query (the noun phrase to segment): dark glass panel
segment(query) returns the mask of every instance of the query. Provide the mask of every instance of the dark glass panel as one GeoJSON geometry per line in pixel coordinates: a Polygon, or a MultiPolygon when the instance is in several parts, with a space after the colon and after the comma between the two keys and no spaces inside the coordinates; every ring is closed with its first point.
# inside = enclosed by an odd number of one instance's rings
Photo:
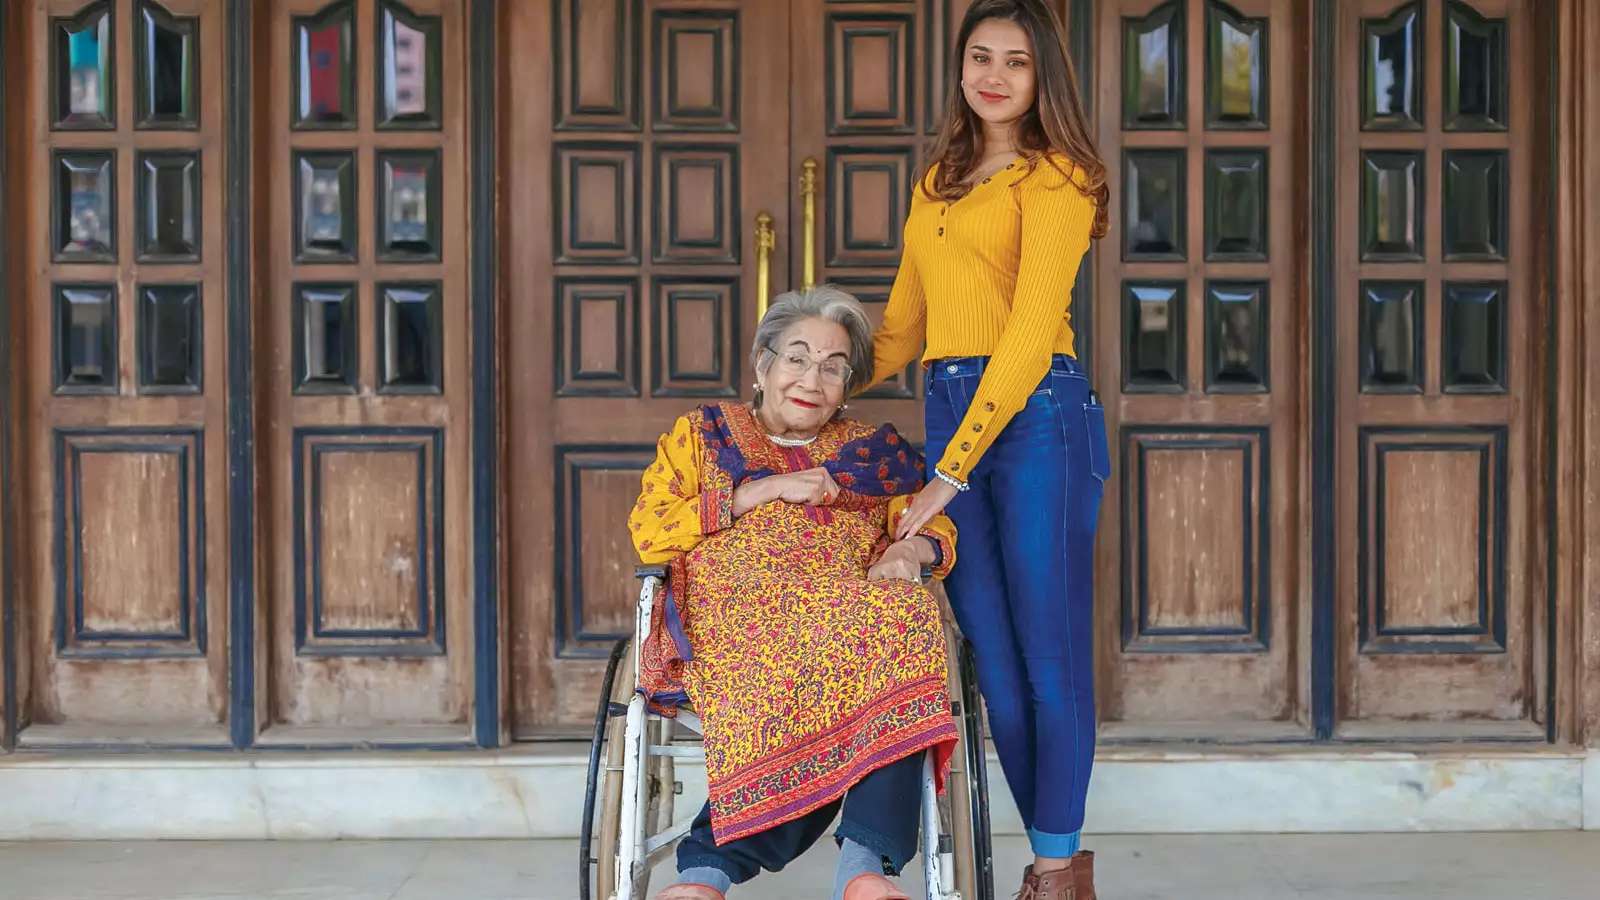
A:
{"type": "Polygon", "coordinates": [[[1362,128],[1369,130],[1414,130],[1422,127],[1422,14],[1419,4],[1408,4],[1386,18],[1364,19],[1362,23],[1363,45],[1362,88],[1362,128]]]}
{"type": "Polygon", "coordinates": [[[1504,130],[1507,126],[1506,110],[1507,80],[1505,19],[1485,19],[1467,5],[1450,1],[1447,5],[1444,56],[1444,127],[1448,130],[1466,131],[1485,130],[1504,130]]]}
{"type": "Polygon", "coordinates": [[[116,393],[118,383],[116,289],[111,284],[61,284],[54,288],[56,393],[116,393]]]}
{"type": "Polygon", "coordinates": [[[1129,391],[1182,391],[1186,383],[1184,327],[1184,284],[1180,282],[1125,282],[1123,290],[1124,320],[1124,390],[1129,391]]]}
{"type": "Polygon", "coordinates": [[[380,182],[378,192],[379,257],[384,260],[401,261],[432,261],[441,258],[440,168],[438,151],[379,151],[377,158],[380,182]]]}
{"type": "Polygon", "coordinates": [[[378,128],[437,128],[440,124],[441,71],[440,44],[441,23],[439,17],[416,15],[397,3],[380,0],[378,17],[377,92],[376,122],[378,128]]]}
{"type": "Polygon", "coordinates": [[[345,151],[313,151],[296,153],[297,188],[294,195],[296,228],[295,235],[297,259],[304,262],[337,262],[354,260],[356,251],[355,180],[355,154],[345,151]]]}
{"type": "Polygon", "coordinates": [[[1130,128],[1174,128],[1183,126],[1185,113],[1184,78],[1185,67],[1183,6],[1181,0],[1163,5],[1142,18],[1123,18],[1123,126],[1130,128]]]}
{"type": "Polygon", "coordinates": [[[1508,184],[1505,151],[1485,150],[1448,151],[1444,151],[1444,200],[1442,212],[1444,253],[1449,260],[1503,260],[1506,256],[1508,184]]]}
{"type": "Polygon", "coordinates": [[[1506,285],[1502,282],[1474,282],[1470,283],[1445,283],[1442,325],[1442,378],[1444,390],[1448,392],[1500,392],[1505,390],[1504,330],[1506,305],[1505,300],[1506,285]]]}
{"type": "Polygon", "coordinates": [[[1361,283],[1361,381],[1363,392],[1420,392],[1423,385],[1422,358],[1422,307],[1423,285],[1419,282],[1392,282],[1373,281],[1361,283]]]}
{"type": "Polygon", "coordinates": [[[1124,259],[1183,259],[1186,252],[1185,227],[1185,151],[1181,149],[1164,150],[1130,150],[1125,152],[1124,179],[1125,224],[1124,259]]]}
{"type": "Polygon", "coordinates": [[[202,353],[200,286],[192,284],[177,285],[141,286],[138,293],[139,316],[137,333],[140,388],[148,393],[167,392],[198,392],[201,386],[202,353]]]}
{"type": "Polygon", "coordinates": [[[109,0],[101,0],[86,7],[74,17],[52,19],[53,85],[54,125],[59,128],[104,129],[114,127],[115,111],[115,77],[112,6],[109,0]]]}
{"type": "Polygon", "coordinates": [[[385,392],[438,393],[442,387],[442,350],[440,286],[436,283],[379,284],[379,329],[378,352],[380,373],[379,390],[385,392]]]}
{"type": "Polygon", "coordinates": [[[1267,156],[1265,150],[1228,150],[1206,152],[1206,257],[1211,260],[1265,260],[1267,255],[1267,156]]]}
{"type": "Polygon", "coordinates": [[[340,0],[313,16],[295,18],[293,27],[294,123],[295,128],[347,128],[355,126],[354,93],[355,50],[353,43],[354,4],[349,0],[340,0]]]}
{"type": "Polygon", "coordinates": [[[114,261],[116,257],[114,155],[112,151],[87,151],[57,152],[55,194],[52,213],[55,224],[52,256],[59,261],[114,261]]]}
{"type": "Polygon", "coordinates": [[[294,319],[295,393],[354,393],[357,383],[357,329],[355,300],[356,288],[353,284],[296,284],[294,319]]]}
{"type": "Polygon", "coordinates": [[[1361,252],[1363,260],[1421,260],[1423,250],[1422,187],[1423,157],[1420,151],[1369,151],[1363,155],[1363,179],[1361,225],[1361,252]]]}
{"type": "Polygon", "coordinates": [[[136,161],[136,246],[140,261],[198,260],[201,244],[201,193],[200,160],[198,153],[182,151],[140,153],[136,161]]]}
{"type": "Polygon", "coordinates": [[[137,10],[136,38],[138,127],[195,127],[198,123],[198,17],[175,17],[151,0],[140,0],[137,10]]]}
{"type": "Polygon", "coordinates": [[[1267,69],[1267,19],[1246,18],[1224,4],[1211,0],[1207,6],[1206,121],[1210,127],[1266,127],[1268,86],[1267,69]]]}
{"type": "Polygon", "coordinates": [[[1268,286],[1263,282],[1214,282],[1207,285],[1206,303],[1207,329],[1207,366],[1206,385],[1208,391],[1261,391],[1267,388],[1268,361],[1267,304],[1268,286]]]}

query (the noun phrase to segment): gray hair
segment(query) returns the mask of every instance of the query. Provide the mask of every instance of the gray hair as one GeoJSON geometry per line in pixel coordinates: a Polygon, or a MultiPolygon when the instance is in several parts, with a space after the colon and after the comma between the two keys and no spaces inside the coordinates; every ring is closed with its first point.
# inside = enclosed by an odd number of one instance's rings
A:
{"type": "Polygon", "coordinates": [[[767,368],[762,365],[765,352],[777,353],[775,345],[781,335],[795,323],[812,318],[819,318],[838,324],[846,330],[849,346],[847,362],[853,371],[846,388],[848,393],[853,393],[866,385],[872,375],[874,360],[871,324],[858,298],[834,286],[823,284],[801,291],[789,291],[775,297],[756,329],[750,353],[751,368],[760,375],[767,368]]]}

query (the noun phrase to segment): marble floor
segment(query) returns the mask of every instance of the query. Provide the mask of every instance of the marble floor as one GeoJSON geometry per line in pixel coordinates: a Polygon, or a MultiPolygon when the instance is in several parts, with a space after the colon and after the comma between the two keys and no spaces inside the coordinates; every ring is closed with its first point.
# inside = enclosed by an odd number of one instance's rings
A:
{"type": "MultiPolygon", "coordinates": [[[[412,900],[570,900],[576,896],[575,841],[162,842],[0,843],[0,900],[412,900]]],[[[1600,831],[1505,834],[1100,836],[1088,842],[1097,850],[1098,890],[1105,900],[1439,900],[1593,900],[1600,897],[1600,831]]],[[[832,847],[824,842],[782,873],[766,876],[732,893],[730,900],[823,898],[831,881],[832,847]]],[[[1021,838],[998,839],[997,864],[1000,871],[1019,871],[1027,849],[1021,838]]],[[[1009,899],[1015,884],[998,884],[997,896],[1009,899]]],[[[918,878],[905,885],[915,897],[918,878]]]]}

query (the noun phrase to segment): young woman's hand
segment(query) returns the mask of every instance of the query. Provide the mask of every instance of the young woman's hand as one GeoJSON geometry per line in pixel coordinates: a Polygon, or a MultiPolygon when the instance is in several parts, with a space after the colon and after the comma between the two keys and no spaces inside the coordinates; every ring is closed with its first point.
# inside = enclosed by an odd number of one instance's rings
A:
{"type": "Polygon", "coordinates": [[[958,492],[956,488],[939,478],[932,478],[918,493],[901,517],[894,538],[900,540],[916,534],[935,516],[941,513],[958,492]]]}
{"type": "Polygon", "coordinates": [[[920,536],[898,541],[888,547],[878,561],[868,569],[867,576],[869,580],[896,580],[920,581],[923,566],[933,562],[933,553],[930,542],[920,536]]]}

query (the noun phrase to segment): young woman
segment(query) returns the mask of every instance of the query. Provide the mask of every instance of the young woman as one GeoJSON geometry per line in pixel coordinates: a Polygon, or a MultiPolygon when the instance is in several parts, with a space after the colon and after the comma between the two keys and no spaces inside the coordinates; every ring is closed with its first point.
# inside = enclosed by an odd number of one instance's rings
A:
{"type": "Polygon", "coordinates": [[[1075,355],[1069,301],[1075,274],[1091,239],[1105,234],[1108,198],[1104,167],[1091,140],[1059,19],[1042,0],[976,0],[962,22],[953,52],[961,77],[905,225],[905,252],[875,344],[874,384],[902,368],[921,351],[926,368],[926,450],[936,469],[899,524],[899,536],[916,533],[930,517],[946,511],[960,533],[961,556],[945,584],[960,626],[975,646],[979,680],[1001,762],[1036,855],[1023,877],[1021,900],[1093,900],[1092,855],[1078,847],[1095,741],[1092,655],[1092,560],[1096,519],[1109,464],[1103,412],[1075,355]]]}

